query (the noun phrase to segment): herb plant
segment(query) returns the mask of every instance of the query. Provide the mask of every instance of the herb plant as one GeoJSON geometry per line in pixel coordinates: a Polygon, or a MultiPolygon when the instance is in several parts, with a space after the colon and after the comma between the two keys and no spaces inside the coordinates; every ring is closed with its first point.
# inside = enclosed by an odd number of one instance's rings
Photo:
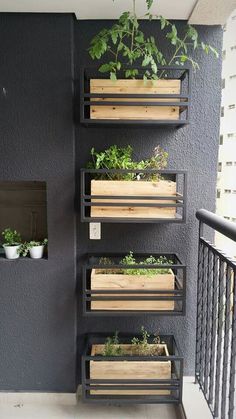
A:
{"type": "Polygon", "coordinates": [[[48,241],[49,240],[45,238],[43,241],[34,241],[26,242],[22,243],[18,251],[18,252],[21,256],[26,257],[28,254],[30,249],[33,249],[31,248],[39,246],[43,246],[47,245],[48,241]]]}
{"type": "Polygon", "coordinates": [[[141,332],[141,337],[132,337],[130,344],[130,349],[123,348],[120,343],[119,339],[118,332],[115,332],[114,336],[110,337],[107,337],[102,354],[104,357],[117,356],[121,356],[125,355],[134,356],[136,355],[141,356],[154,356],[163,355],[163,347],[159,345],[162,343],[158,332],[152,340],[150,340],[150,335],[142,325],[141,332]]]}
{"type": "Polygon", "coordinates": [[[170,269],[166,268],[151,268],[152,265],[162,265],[166,264],[170,265],[173,264],[173,260],[168,260],[165,256],[161,256],[157,258],[151,255],[145,259],[139,262],[137,262],[133,254],[134,253],[130,251],[130,253],[124,257],[120,263],[123,265],[140,265],[138,266],[146,265],[150,265],[150,268],[146,268],[140,269],[136,268],[132,269],[122,269],[123,274],[134,275],[145,275],[150,276],[160,274],[166,274],[170,273],[170,269]]]}
{"type": "Polygon", "coordinates": [[[99,273],[104,274],[116,274],[137,275],[145,275],[150,276],[160,274],[166,274],[170,273],[170,269],[166,268],[152,268],[152,265],[173,265],[173,260],[168,260],[165,256],[161,256],[157,258],[151,255],[145,259],[138,262],[134,256],[131,250],[120,262],[121,265],[131,265],[129,266],[135,265],[135,268],[130,268],[125,269],[121,268],[120,269],[112,268],[113,263],[111,259],[102,257],[99,261],[99,265],[106,265],[107,269],[105,268],[99,269],[99,273]],[[141,266],[144,265],[151,265],[147,268],[139,269],[138,270],[137,265],[141,266]]]}
{"type": "Polygon", "coordinates": [[[11,228],[7,228],[2,232],[2,236],[4,237],[4,245],[9,246],[14,246],[19,245],[21,241],[21,237],[19,233],[15,230],[9,229],[11,228]]]}
{"type": "Polygon", "coordinates": [[[89,49],[89,54],[93,60],[98,60],[103,59],[103,63],[99,68],[100,73],[109,73],[112,80],[116,80],[119,71],[124,71],[125,78],[135,78],[140,72],[138,68],[141,64],[144,70],[143,75],[144,80],[150,79],[154,80],[163,77],[163,71],[158,71],[158,67],[171,64],[182,65],[188,61],[195,71],[199,67],[198,63],[193,59],[192,54],[195,50],[201,50],[208,55],[211,51],[217,58],[218,56],[216,49],[200,40],[196,28],[188,24],[185,28],[183,34],[179,35],[176,25],[161,16],[151,13],[150,10],[153,4],[153,0],[146,0],[147,10],[145,16],[138,17],[136,13],[136,0],[133,0],[133,10],[123,12],[117,22],[109,28],[102,29],[91,41],[89,49]],[[160,28],[165,34],[165,36],[171,47],[171,55],[168,59],[161,47],[161,43],[152,36],[146,36],[140,28],[140,18],[146,17],[151,21],[155,19],[160,28]]]}
{"type": "Polygon", "coordinates": [[[118,332],[116,331],[114,335],[115,336],[109,337],[107,338],[105,344],[103,354],[105,356],[121,356],[122,354],[122,349],[119,343],[119,341],[118,332]]]}
{"type": "Polygon", "coordinates": [[[106,173],[97,175],[99,179],[120,180],[151,180],[155,181],[161,177],[156,173],[139,173],[138,170],[149,169],[153,169],[160,170],[164,169],[167,165],[168,153],[159,146],[154,149],[153,154],[149,159],[138,161],[133,160],[133,148],[129,145],[125,147],[119,147],[114,145],[109,148],[101,152],[96,152],[93,147],[91,150],[92,161],[87,164],[88,168],[93,169],[118,169],[137,170],[137,173],[106,173]]]}

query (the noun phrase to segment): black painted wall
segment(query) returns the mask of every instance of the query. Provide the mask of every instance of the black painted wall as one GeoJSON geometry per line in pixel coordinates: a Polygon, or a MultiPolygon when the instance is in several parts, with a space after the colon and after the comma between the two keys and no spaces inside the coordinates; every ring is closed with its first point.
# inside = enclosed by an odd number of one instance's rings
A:
{"type": "MultiPolygon", "coordinates": [[[[86,128],[79,125],[77,111],[73,122],[73,95],[72,78],[78,79],[80,65],[92,64],[86,52],[91,36],[108,21],[77,21],[70,15],[1,14],[0,19],[0,180],[42,180],[47,182],[48,196],[48,215],[49,259],[45,261],[20,260],[13,262],[0,259],[0,390],[74,391],[76,368],[76,333],[78,345],[78,383],[79,379],[79,363],[84,333],[103,331],[110,332],[116,330],[138,332],[142,324],[151,331],[161,330],[166,333],[175,333],[186,359],[185,374],[193,374],[194,360],[194,333],[196,301],[197,223],[195,219],[195,210],[201,207],[214,211],[218,145],[220,94],[221,63],[211,57],[198,57],[202,69],[193,76],[192,124],[179,130],[166,128],[127,128],[86,128]],[[80,223],[78,213],[79,191],[79,168],[86,165],[92,145],[99,150],[116,143],[120,145],[132,144],[138,158],[148,156],[158,143],[169,152],[169,168],[189,170],[188,195],[188,216],[186,225],[102,225],[102,241],[88,241],[88,225],[80,223]],[[188,267],[187,304],[187,317],[161,320],[154,316],[142,316],[138,318],[99,318],[87,319],[82,317],[80,264],[82,256],[87,252],[104,251],[159,251],[178,252],[188,267]],[[77,319],[75,291],[77,261],[78,305],[77,319]]],[[[221,50],[222,30],[217,27],[207,28],[199,27],[199,31],[204,40],[213,44],[221,50]]]]}
{"type": "Polygon", "coordinates": [[[71,54],[73,21],[71,15],[35,15],[1,14],[0,19],[0,82],[1,86],[0,99],[1,130],[0,139],[0,180],[35,180],[47,182],[49,256],[48,260],[24,260],[12,261],[0,260],[0,390],[33,390],[70,392],[75,390],[75,265],[74,190],[74,166],[72,88],[72,67],[71,54]]]}

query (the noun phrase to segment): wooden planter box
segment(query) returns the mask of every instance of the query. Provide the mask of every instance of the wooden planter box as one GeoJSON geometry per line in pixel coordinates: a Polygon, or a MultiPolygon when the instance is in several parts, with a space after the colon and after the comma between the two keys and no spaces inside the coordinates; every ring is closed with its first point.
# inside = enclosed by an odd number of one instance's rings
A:
{"type": "MultiPolygon", "coordinates": [[[[131,357],[131,361],[107,360],[104,356],[104,361],[99,361],[93,360],[89,362],[90,368],[90,379],[95,380],[103,379],[110,380],[130,380],[171,379],[171,361],[148,360],[142,361],[140,356],[140,361],[132,361],[132,346],[129,344],[121,344],[120,347],[131,357]]],[[[90,390],[90,394],[97,395],[169,395],[171,391],[167,390],[119,390],[90,390]]],[[[93,356],[102,354],[105,346],[101,344],[95,344],[97,345],[92,345],[91,354],[93,356]]],[[[158,347],[162,347],[164,352],[164,356],[169,356],[168,349],[166,344],[162,344],[158,347]]],[[[150,344],[150,346],[155,346],[157,345],[150,344]]],[[[139,385],[140,384],[136,384],[138,389],[139,385]]]]}
{"type": "Polygon", "coordinates": [[[117,120],[178,120],[180,117],[180,106],[162,106],[161,103],[166,101],[168,102],[172,101],[177,102],[181,99],[170,99],[152,98],[152,94],[180,94],[181,90],[181,79],[162,79],[151,81],[121,79],[114,81],[107,79],[90,79],[90,93],[105,94],[126,94],[128,98],[93,98],[94,101],[126,102],[157,102],[156,106],[141,105],[135,106],[114,105],[90,106],[90,119],[117,120]],[[151,98],[129,98],[129,94],[149,94],[151,98]]]}
{"type": "MultiPolygon", "coordinates": [[[[155,182],[151,181],[127,181],[123,180],[119,181],[107,180],[91,180],[91,195],[110,196],[127,196],[150,197],[154,196],[158,198],[158,196],[172,196],[176,198],[176,182],[168,180],[159,180],[155,182]]],[[[152,206],[148,207],[136,206],[137,207],[132,206],[132,203],[153,203],[162,203],[160,204],[169,203],[176,204],[176,200],[153,200],[117,199],[91,199],[91,202],[122,203],[130,203],[130,206],[91,206],[91,217],[98,218],[110,217],[115,218],[176,218],[176,207],[159,207],[152,206]]]]}
{"type": "MultiPolygon", "coordinates": [[[[162,310],[174,310],[174,301],[161,301],[155,300],[155,294],[148,293],[148,290],[174,290],[175,286],[175,274],[170,269],[170,273],[153,275],[152,276],[142,275],[113,274],[115,273],[108,274],[101,273],[101,270],[97,269],[92,269],[91,274],[91,290],[111,290],[111,294],[107,294],[105,295],[111,297],[111,300],[107,301],[91,301],[91,310],[112,310],[117,311],[128,310],[132,311],[137,310],[145,310],[149,311],[162,310]],[[112,300],[112,295],[113,296],[118,294],[112,294],[112,290],[128,290],[126,291],[135,290],[147,290],[147,294],[142,294],[142,296],[153,296],[153,300],[124,300],[126,301],[112,300]]],[[[138,296],[134,293],[122,294],[124,296],[138,296]]],[[[103,296],[102,292],[99,296],[103,296]]]]}

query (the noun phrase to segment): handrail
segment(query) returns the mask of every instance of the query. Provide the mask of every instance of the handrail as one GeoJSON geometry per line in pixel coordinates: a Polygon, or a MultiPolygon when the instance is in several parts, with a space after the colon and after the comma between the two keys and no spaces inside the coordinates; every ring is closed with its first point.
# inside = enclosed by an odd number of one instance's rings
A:
{"type": "Polygon", "coordinates": [[[207,225],[220,233],[234,241],[236,241],[236,224],[230,221],[226,220],[222,217],[204,209],[201,209],[196,212],[196,216],[199,221],[207,225]]]}

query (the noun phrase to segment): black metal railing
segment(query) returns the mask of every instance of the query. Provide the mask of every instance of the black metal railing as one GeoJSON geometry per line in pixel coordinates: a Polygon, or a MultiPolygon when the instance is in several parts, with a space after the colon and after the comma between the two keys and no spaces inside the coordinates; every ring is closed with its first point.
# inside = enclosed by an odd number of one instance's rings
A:
{"type": "Polygon", "coordinates": [[[196,214],[197,218],[200,222],[199,229],[198,281],[197,314],[196,349],[196,367],[195,374],[196,380],[199,384],[214,418],[225,419],[232,419],[236,417],[235,408],[235,404],[236,394],[235,389],[236,367],[236,260],[234,260],[215,247],[213,243],[205,238],[203,228],[205,225],[233,240],[236,241],[236,225],[206,210],[199,210],[196,214]]]}

